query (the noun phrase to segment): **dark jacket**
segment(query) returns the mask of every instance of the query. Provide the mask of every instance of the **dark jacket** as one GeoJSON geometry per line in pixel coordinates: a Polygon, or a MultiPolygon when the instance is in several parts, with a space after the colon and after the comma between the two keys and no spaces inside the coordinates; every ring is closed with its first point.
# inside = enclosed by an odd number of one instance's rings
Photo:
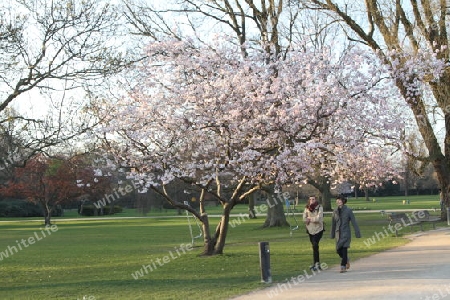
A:
{"type": "Polygon", "coordinates": [[[357,224],[352,210],[345,205],[343,205],[341,209],[337,208],[333,211],[332,217],[331,234],[331,238],[336,238],[336,249],[344,248],[349,248],[351,241],[351,236],[350,221],[354,228],[356,237],[360,239],[361,235],[360,230],[357,224]]]}

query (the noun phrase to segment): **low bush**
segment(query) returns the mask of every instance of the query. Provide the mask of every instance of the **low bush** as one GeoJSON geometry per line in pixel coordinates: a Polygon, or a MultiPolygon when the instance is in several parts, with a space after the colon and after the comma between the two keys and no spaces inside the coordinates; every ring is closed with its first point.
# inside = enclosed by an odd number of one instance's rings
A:
{"type": "Polygon", "coordinates": [[[0,217],[42,217],[43,215],[42,210],[40,206],[25,200],[8,200],[0,202],[0,217]]]}

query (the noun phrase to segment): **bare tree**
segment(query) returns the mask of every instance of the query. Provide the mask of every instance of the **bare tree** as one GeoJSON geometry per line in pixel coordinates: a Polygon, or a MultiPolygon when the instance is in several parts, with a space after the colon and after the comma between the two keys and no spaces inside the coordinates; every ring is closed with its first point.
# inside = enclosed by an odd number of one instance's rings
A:
{"type": "Polygon", "coordinates": [[[86,132],[99,121],[85,114],[91,94],[83,92],[91,87],[97,88],[107,82],[107,78],[117,73],[130,64],[131,60],[122,44],[124,38],[120,30],[121,16],[115,8],[106,1],[87,1],[67,0],[63,1],[27,0],[4,1],[0,6],[2,13],[0,20],[0,124],[3,131],[3,138],[8,139],[8,151],[2,154],[2,161],[22,164],[24,160],[36,153],[70,140],[86,132]],[[40,115],[30,113],[32,109],[40,115]]]}
{"type": "Polygon", "coordinates": [[[1,31],[5,38],[1,39],[0,50],[3,56],[0,77],[2,99],[0,103],[0,111],[4,110],[12,101],[22,94],[33,89],[38,89],[44,92],[53,90],[55,81],[63,81],[65,90],[74,89],[86,84],[86,80],[103,79],[107,76],[115,73],[125,65],[122,55],[118,51],[119,44],[113,44],[117,40],[119,16],[111,5],[94,1],[65,1],[51,2],[38,0],[32,1],[25,1],[17,0],[14,7],[5,7],[2,11],[9,11],[9,15],[2,15],[1,31]]]}

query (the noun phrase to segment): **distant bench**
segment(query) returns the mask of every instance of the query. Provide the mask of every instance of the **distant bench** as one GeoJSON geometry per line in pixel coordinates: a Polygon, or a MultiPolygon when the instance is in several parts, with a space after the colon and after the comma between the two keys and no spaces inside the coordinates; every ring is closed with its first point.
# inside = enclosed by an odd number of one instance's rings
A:
{"type": "Polygon", "coordinates": [[[419,224],[421,231],[423,231],[423,224],[428,223],[432,224],[433,229],[435,229],[435,223],[440,221],[441,219],[435,216],[431,216],[428,210],[421,210],[415,211],[409,215],[405,213],[396,213],[396,212],[388,214],[389,225],[393,226],[395,231],[396,236],[398,236],[398,230],[404,227],[410,227],[412,232],[412,227],[419,224]]]}
{"type": "Polygon", "coordinates": [[[420,223],[421,230],[423,231],[423,224],[426,223],[431,223],[434,230],[435,228],[436,230],[435,223],[441,221],[441,218],[439,217],[430,215],[429,211],[427,210],[419,210],[421,211],[417,211],[413,212],[413,215],[416,216],[417,219],[420,223]]]}

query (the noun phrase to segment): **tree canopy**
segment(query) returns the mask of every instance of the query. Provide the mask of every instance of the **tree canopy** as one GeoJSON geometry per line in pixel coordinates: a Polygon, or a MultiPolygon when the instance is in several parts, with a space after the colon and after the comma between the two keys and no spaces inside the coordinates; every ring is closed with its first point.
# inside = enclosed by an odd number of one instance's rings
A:
{"type": "MultiPolygon", "coordinates": [[[[102,104],[96,111],[109,120],[100,133],[107,136],[109,149],[122,159],[123,164],[135,167],[136,176],[142,176],[148,188],[158,189],[176,179],[181,179],[214,195],[228,211],[252,191],[268,185],[281,186],[288,183],[298,183],[306,180],[308,174],[314,173],[317,162],[321,165],[320,173],[334,175],[336,162],[348,158],[349,154],[360,151],[359,144],[381,138],[398,139],[398,123],[387,117],[380,117],[380,112],[392,104],[391,98],[396,96],[395,91],[389,93],[380,70],[370,68],[369,59],[356,49],[349,50],[343,57],[335,57],[328,47],[322,51],[302,45],[293,48],[282,58],[267,64],[264,52],[246,50],[247,55],[242,56],[242,46],[234,47],[227,43],[204,46],[188,41],[168,40],[150,43],[146,50],[148,59],[139,68],[142,80],[129,94],[118,102],[102,104]],[[220,190],[231,183],[234,192],[227,198],[220,190]]],[[[188,209],[183,203],[170,199],[173,206],[188,209]]],[[[202,212],[193,212],[201,220],[202,212]]]]}
{"type": "Polygon", "coordinates": [[[344,32],[348,39],[367,46],[371,50],[377,53],[390,68],[390,73],[405,103],[410,109],[414,117],[415,125],[427,150],[426,154],[414,152],[410,146],[405,152],[412,158],[424,164],[432,164],[434,168],[444,195],[446,205],[450,204],[450,100],[449,33],[448,29],[450,13],[447,1],[412,1],[394,2],[373,0],[362,2],[351,1],[311,0],[299,0],[297,4],[302,4],[305,9],[319,11],[331,16],[342,24],[344,32]],[[436,126],[436,120],[441,120],[444,128],[442,136],[440,133],[443,126],[436,126]]]}
{"type": "Polygon", "coordinates": [[[99,122],[86,113],[91,95],[89,90],[103,86],[111,76],[121,71],[135,59],[123,44],[120,19],[123,17],[117,9],[106,1],[52,1],[38,0],[34,1],[14,0],[0,3],[0,54],[1,58],[0,69],[0,125],[2,138],[10,142],[6,145],[10,152],[1,159],[9,166],[20,165],[34,154],[44,151],[51,151],[56,146],[84,134],[99,122]]]}

